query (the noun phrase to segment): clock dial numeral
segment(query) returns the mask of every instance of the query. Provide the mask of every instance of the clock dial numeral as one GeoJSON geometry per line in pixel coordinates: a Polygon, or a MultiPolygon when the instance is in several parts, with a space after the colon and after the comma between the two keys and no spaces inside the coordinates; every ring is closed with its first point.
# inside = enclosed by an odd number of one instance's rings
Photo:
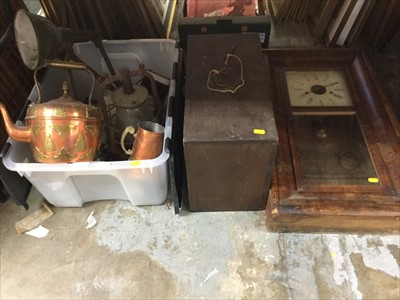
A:
{"type": "Polygon", "coordinates": [[[320,99],[319,98],[320,105],[323,106],[324,106],[324,104],[322,100],[320,99]]]}
{"type": "Polygon", "coordinates": [[[314,98],[310,97],[307,102],[308,104],[312,104],[313,103],[313,99],[314,98]]]}
{"type": "Polygon", "coordinates": [[[331,98],[327,99],[333,104],[335,105],[336,104],[331,98]]]}
{"type": "Polygon", "coordinates": [[[338,94],[333,93],[332,96],[337,97],[335,98],[343,99],[343,96],[338,94]]]}
{"type": "Polygon", "coordinates": [[[310,79],[304,74],[301,75],[308,81],[310,81],[310,79]]]}
{"type": "Polygon", "coordinates": [[[310,93],[306,92],[304,93],[299,95],[299,98],[302,98],[308,95],[310,93]]]}

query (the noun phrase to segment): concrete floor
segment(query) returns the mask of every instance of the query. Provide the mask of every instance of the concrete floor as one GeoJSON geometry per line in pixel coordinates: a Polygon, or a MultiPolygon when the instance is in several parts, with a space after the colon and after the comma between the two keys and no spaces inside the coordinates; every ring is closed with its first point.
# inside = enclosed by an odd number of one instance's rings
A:
{"type": "MultiPolygon", "coordinates": [[[[400,253],[400,239],[398,235],[305,234],[286,233],[282,234],[267,232],[265,211],[251,212],[185,213],[180,216],[175,215],[170,199],[162,206],[136,207],[125,201],[100,201],[85,204],[83,208],[53,208],[55,214],[41,225],[51,230],[47,237],[40,239],[15,232],[14,223],[39,208],[44,200],[34,188],[29,197],[30,210],[26,211],[10,200],[0,206],[0,299],[133,299],[155,298],[204,299],[319,299],[323,298],[368,299],[398,299],[400,294],[400,253]],[[93,209],[98,223],[93,229],[85,229],[85,220],[93,209]]],[[[271,42],[276,46],[318,46],[318,42],[310,38],[298,39],[295,43],[291,37],[282,37],[302,29],[294,25],[288,24],[280,29],[274,29],[271,42]],[[276,30],[283,30],[278,36],[276,30]]]]}
{"type": "Polygon", "coordinates": [[[43,200],[34,189],[30,196],[30,210],[26,211],[11,201],[1,205],[0,216],[1,258],[0,299],[142,299],[146,298],[205,299],[319,299],[323,298],[370,299],[396,299],[399,295],[399,267],[400,263],[399,246],[399,236],[376,235],[320,234],[281,234],[267,232],[264,212],[189,213],[176,217],[169,202],[161,206],[147,207],[135,207],[125,201],[101,201],[88,203],[82,208],[53,208],[56,213],[42,224],[51,232],[43,239],[16,233],[14,223],[38,208],[43,200]],[[93,229],[84,229],[85,220],[93,209],[98,223],[93,229]]]}

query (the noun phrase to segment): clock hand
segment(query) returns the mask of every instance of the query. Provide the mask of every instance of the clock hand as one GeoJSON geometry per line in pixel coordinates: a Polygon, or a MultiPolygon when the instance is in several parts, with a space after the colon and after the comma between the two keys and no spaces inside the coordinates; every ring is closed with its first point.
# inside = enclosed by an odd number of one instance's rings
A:
{"type": "Polygon", "coordinates": [[[334,85],[339,83],[340,82],[336,82],[323,86],[323,87],[327,88],[326,87],[334,85]]]}

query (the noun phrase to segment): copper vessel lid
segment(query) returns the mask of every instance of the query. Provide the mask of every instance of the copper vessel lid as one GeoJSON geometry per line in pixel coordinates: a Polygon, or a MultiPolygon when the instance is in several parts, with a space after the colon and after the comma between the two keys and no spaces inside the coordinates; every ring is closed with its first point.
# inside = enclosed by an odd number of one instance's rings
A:
{"type": "Polygon", "coordinates": [[[85,104],[72,98],[68,93],[68,85],[65,80],[63,84],[63,89],[64,93],[60,98],[48,101],[48,102],[37,104],[31,104],[27,110],[26,119],[56,119],[54,118],[61,119],[102,119],[102,114],[100,109],[94,106],[85,104]]]}

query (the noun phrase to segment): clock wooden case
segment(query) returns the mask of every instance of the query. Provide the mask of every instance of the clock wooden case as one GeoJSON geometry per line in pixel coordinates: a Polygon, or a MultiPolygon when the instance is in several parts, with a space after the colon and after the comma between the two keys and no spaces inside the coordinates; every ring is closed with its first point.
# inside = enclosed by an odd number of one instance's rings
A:
{"type": "Polygon", "coordinates": [[[376,82],[370,65],[362,52],[351,49],[303,49],[289,50],[269,49],[265,51],[269,75],[269,89],[273,100],[279,138],[274,171],[266,209],[269,229],[275,231],[367,231],[398,232],[400,227],[400,162],[399,123],[389,103],[376,82]]]}

